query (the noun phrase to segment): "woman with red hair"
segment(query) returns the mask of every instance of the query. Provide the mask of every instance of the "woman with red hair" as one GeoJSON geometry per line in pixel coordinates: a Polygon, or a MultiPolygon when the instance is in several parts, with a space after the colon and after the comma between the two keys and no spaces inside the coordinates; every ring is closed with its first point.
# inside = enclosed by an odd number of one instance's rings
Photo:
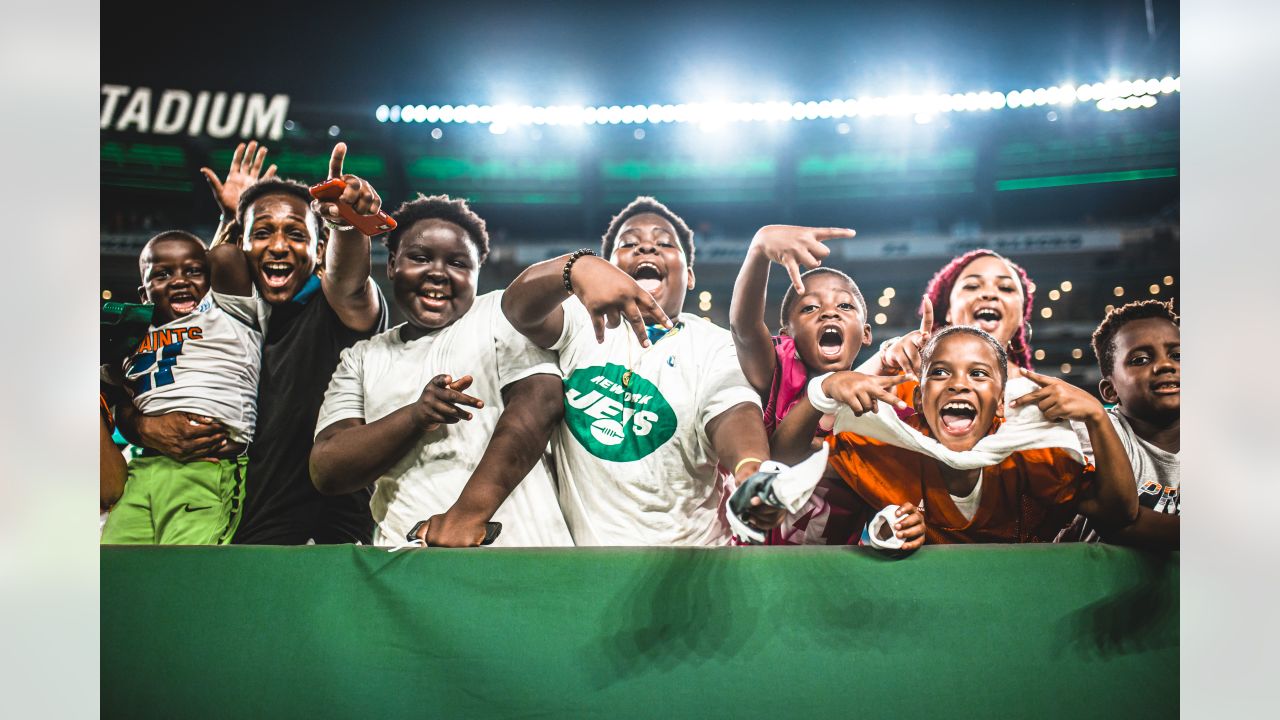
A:
{"type": "Polygon", "coordinates": [[[956,257],[936,273],[929,282],[921,306],[922,325],[920,329],[882,344],[880,352],[863,364],[859,371],[884,375],[919,372],[920,350],[934,332],[950,325],[968,325],[982,329],[1000,342],[1008,354],[1010,378],[1018,377],[1021,369],[1032,369],[1031,327],[1030,320],[1033,311],[1034,285],[1022,268],[996,252],[986,249],[977,249],[956,257]]]}

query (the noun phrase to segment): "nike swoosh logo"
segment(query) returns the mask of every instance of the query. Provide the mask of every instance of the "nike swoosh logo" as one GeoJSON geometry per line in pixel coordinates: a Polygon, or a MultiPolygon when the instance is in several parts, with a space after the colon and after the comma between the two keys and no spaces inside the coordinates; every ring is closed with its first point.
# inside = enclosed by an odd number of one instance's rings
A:
{"type": "Polygon", "coordinates": [[[184,512],[191,512],[210,509],[213,507],[211,506],[192,507],[189,503],[184,506],[184,512]]]}

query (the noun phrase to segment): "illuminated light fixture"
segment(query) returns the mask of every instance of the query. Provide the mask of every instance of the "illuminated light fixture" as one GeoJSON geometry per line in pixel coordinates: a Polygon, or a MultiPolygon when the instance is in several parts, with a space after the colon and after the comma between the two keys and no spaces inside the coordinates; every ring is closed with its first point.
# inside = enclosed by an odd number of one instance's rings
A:
{"type": "Polygon", "coordinates": [[[1115,306],[1111,304],[1108,304],[1104,309],[1105,313],[1110,313],[1114,311],[1115,310],[1115,306]]]}
{"type": "Polygon", "coordinates": [[[1060,284],[1060,289],[1064,292],[1070,292],[1073,287],[1072,282],[1068,280],[1064,281],[1060,284]]]}
{"type": "Polygon", "coordinates": [[[109,290],[103,290],[101,293],[101,298],[104,300],[110,300],[114,294],[109,290]]]}
{"type": "Polygon", "coordinates": [[[1163,284],[1167,286],[1171,286],[1173,284],[1174,280],[1173,276],[1167,275],[1163,279],[1163,284]]]}
{"type": "Polygon", "coordinates": [[[1083,353],[1081,349],[1077,348],[1074,348],[1071,353],[1073,359],[1080,359],[1083,357],[1083,353]]]}
{"type": "Polygon", "coordinates": [[[879,325],[884,325],[887,321],[887,315],[884,313],[877,313],[874,317],[875,323],[879,325]]]}
{"type": "Polygon", "coordinates": [[[1044,307],[1046,308],[1042,308],[1041,313],[1042,318],[1048,319],[1052,317],[1053,313],[1052,309],[1048,307],[1044,307]]]}
{"type": "Polygon", "coordinates": [[[443,135],[442,129],[437,127],[432,129],[430,135],[435,140],[440,140],[443,135]]]}
{"type": "Polygon", "coordinates": [[[884,297],[891,298],[895,297],[897,291],[892,287],[888,287],[884,289],[882,294],[884,297]]]}
{"type": "Polygon", "coordinates": [[[1149,292],[1153,295],[1159,294],[1160,290],[1160,284],[1153,284],[1149,286],[1149,292]]]}
{"type": "Polygon", "coordinates": [[[1122,297],[1125,292],[1124,288],[1121,286],[1116,286],[1113,290],[1114,296],[1118,297],[1122,297]]]}
{"type": "Polygon", "coordinates": [[[1054,289],[1049,292],[1049,296],[1050,300],[1054,301],[1058,300],[1061,296],[1060,292],[1056,289],[1054,289]]]}
{"type": "Polygon", "coordinates": [[[699,293],[699,300],[702,302],[710,302],[712,298],[712,294],[708,291],[705,290],[699,293]]]}
{"type": "Polygon", "coordinates": [[[646,136],[645,130],[641,128],[637,128],[633,133],[634,139],[639,140],[643,140],[646,136]]]}
{"type": "Polygon", "coordinates": [[[877,300],[879,307],[888,307],[891,303],[891,298],[883,296],[877,300]]]}
{"type": "Polygon", "coordinates": [[[850,133],[850,127],[848,123],[841,122],[837,125],[836,129],[838,134],[844,135],[850,133]]]}
{"type": "Polygon", "coordinates": [[[1067,363],[1063,363],[1060,367],[1060,371],[1064,374],[1069,374],[1072,370],[1071,364],[1067,363]]]}
{"type": "Polygon", "coordinates": [[[1042,349],[1037,349],[1034,354],[1035,360],[1041,361],[1045,359],[1045,351],[1042,349]]]}
{"type": "Polygon", "coordinates": [[[493,134],[499,135],[507,133],[507,126],[502,123],[493,123],[489,125],[489,132],[493,134]]]}
{"type": "Polygon", "coordinates": [[[1068,83],[1055,86],[1017,90],[843,98],[801,101],[737,102],[595,106],[545,106],[435,105],[378,106],[373,113],[378,122],[457,122],[477,124],[531,125],[632,124],[687,123],[718,125],[733,122],[767,122],[834,119],[862,116],[912,117],[923,123],[940,113],[971,112],[1037,107],[1095,101],[1099,110],[1150,108],[1156,104],[1155,94],[1180,93],[1180,76],[1076,85],[1068,83]]]}

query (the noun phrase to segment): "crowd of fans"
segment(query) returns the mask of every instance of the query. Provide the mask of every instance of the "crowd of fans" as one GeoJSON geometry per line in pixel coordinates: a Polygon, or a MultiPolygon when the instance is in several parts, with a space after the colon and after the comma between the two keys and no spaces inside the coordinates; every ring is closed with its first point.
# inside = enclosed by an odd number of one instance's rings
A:
{"type": "Polygon", "coordinates": [[[161,231],[141,251],[139,295],[152,317],[139,342],[102,366],[102,543],[259,544],[358,543],[443,546],[726,545],[744,542],[732,520],[759,531],[767,544],[867,544],[906,553],[924,544],[1099,541],[1168,549],[1178,548],[1179,320],[1170,303],[1138,301],[1108,311],[1092,337],[1105,405],[1083,389],[1033,370],[1030,325],[1034,286],[1020,266],[992,251],[976,250],[951,260],[926,284],[919,330],[882,342],[872,357],[854,368],[859,351],[873,343],[867,305],[854,278],[821,262],[853,229],[769,225],[755,233],[735,286],[729,330],[681,309],[696,280],[694,234],[683,219],[654,198],[638,197],[612,219],[599,246],[531,265],[507,289],[476,296],[477,279],[490,248],[485,222],[462,199],[420,195],[390,213],[397,226],[383,235],[392,299],[407,321],[388,330],[388,300],[371,279],[370,238],[344,220],[340,205],[369,216],[383,208],[369,181],[343,172],[345,144],[334,147],[328,175],[346,183],[337,201],[315,201],[304,184],[276,177],[263,146],[238,146],[226,177],[203,169],[223,216],[210,243],[182,230],[161,231]],[[728,501],[738,487],[766,476],[777,479],[802,466],[822,470],[793,506],[760,492],[738,514],[728,501]],[[791,278],[774,335],[765,316],[767,276],[775,263],[791,278]],[[114,427],[142,452],[125,466],[109,439],[114,427]]]}

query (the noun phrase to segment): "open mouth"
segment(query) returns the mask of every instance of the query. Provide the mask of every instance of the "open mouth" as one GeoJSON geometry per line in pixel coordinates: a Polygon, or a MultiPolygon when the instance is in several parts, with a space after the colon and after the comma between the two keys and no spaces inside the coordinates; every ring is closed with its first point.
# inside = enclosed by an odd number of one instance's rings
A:
{"type": "Polygon", "coordinates": [[[651,294],[655,293],[662,284],[663,275],[659,267],[653,263],[645,261],[637,265],[633,271],[632,276],[640,287],[651,294]]]}
{"type": "Polygon", "coordinates": [[[972,428],[976,420],[977,410],[971,403],[964,401],[952,401],[942,407],[939,414],[940,428],[949,434],[958,436],[967,434],[972,428]]]}
{"type": "Polygon", "coordinates": [[[291,263],[271,262],[266,262],[261,265],[262,271],[262,275],[268,287],[273,288],[280,288],[286,286],[290,280],[295,268],[291,263]]]}
{"type": "Polygon", "coordinates": [[[192,292],[186,291],[179,291],[170,295],[169,302],[170,307],[175,316],[182,316],[187,315],[194,311],[197,304],[197,300],[192,292]]]}
{"type": "Polygon", "coordinates": [[[989,334],[994,332],[998,328],[1003,315],[998,309],[991,307],[984,307],[976,310],[974,314],[975,325],[989,334]]]}
{"type": "Polygon", "coordinates": [[[843,335],[839,328],[834,326],[829,326],[822,329],[819,335],[818,342],[818,346],[822,355],[826,357],[833,357],[838,356],[843,348],[843,335]]]}
{"type": "Polygon", "coordinates": [[[1152,384],[1152,390],[1155,395],[1171,395],[1180,393],[1180,381],[1176,380],[1165,380],[1152,384]]]}
{"type": "Polygon", "coordinates": [[[441,312],[447,308],[452,298],[453,297],[442,290],[436,289],[428,289],[417,293],[421,303],[428,311],[441,312]]]}

